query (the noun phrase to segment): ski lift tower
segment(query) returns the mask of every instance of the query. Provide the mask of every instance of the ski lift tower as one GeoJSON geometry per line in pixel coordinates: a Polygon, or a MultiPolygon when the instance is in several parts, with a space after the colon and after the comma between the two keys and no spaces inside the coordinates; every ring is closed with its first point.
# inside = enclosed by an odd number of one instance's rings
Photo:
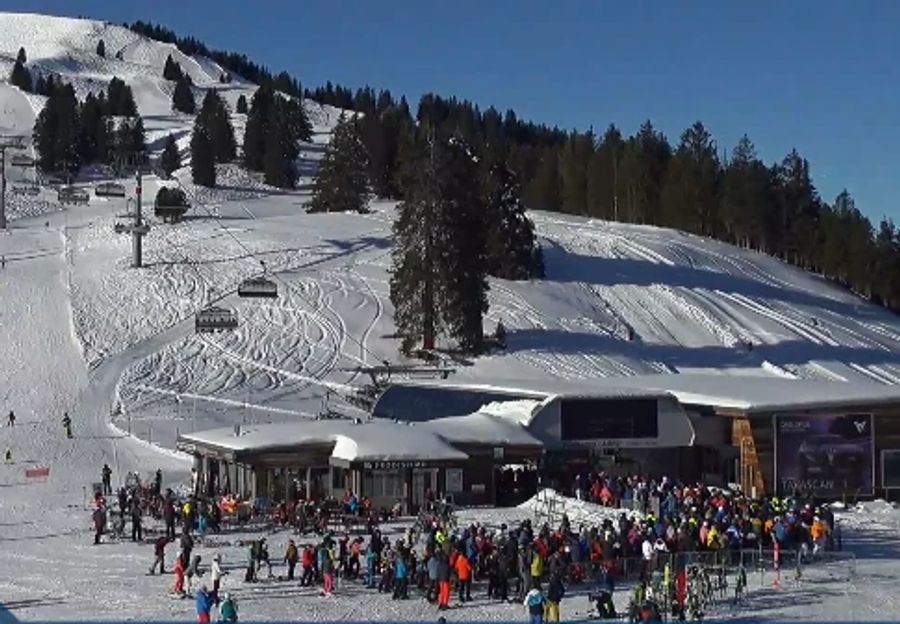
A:
{"type": "Polygon", "coordinates": [[[9,149],[23,149],[25,145],[25,137],[20,135],[0,135],[0,229],[6,229],[7,225],[5,209],[6,189],[7,185],[5,169],[6,169],[6,151],[9,149]]]}
{"type": "Polygon", "coordinates": [[[126,233],[131,235],[132,239],[132,249],[133,255],[132,268],[142,268],[142,238],[148,234],[150,230],[150,225],[142,221],[142,175],[139,169],[136,173],[136,183],[134,203],[135,209],[133,213],[126,216],[133,217],[133,222],[129,224],[116,224],[115,231],[118,233],[126,233]]]}

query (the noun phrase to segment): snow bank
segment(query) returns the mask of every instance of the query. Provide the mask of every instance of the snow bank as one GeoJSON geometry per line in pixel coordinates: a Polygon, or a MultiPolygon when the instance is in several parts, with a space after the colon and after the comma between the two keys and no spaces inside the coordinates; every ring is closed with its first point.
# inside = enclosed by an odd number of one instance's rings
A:
{"type": "Polygon", "coordinates": [[[589,502],[567,497],[549,488],[541,490],[532,498],[518,506],[518,509],[532,512],[538,521],[557,522],[561,519],[562,515],[568,516],[571,524],[576,527],[580,524],[586,524],[592,526],[599,526],[603,521],[608,519],[614,521],[622,514],[632,518],[641,518],[642,514],[636,511],[617,508],[606,507],[589,502]]]}

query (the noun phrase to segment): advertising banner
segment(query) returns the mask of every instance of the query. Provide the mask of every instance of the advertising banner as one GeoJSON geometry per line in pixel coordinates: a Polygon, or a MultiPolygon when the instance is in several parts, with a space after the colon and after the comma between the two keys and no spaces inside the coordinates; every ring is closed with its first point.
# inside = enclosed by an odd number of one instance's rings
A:
{"type": "Polygon", "coordinates": [[[819,497],[839,496],[843,494],[872,494],[874,486],[874,443],[872,414],[846,414],[842,415],[777,415],[774,420],[775,432],[775,476],[777,492],[781,495],[801,494],[819,497]]]}

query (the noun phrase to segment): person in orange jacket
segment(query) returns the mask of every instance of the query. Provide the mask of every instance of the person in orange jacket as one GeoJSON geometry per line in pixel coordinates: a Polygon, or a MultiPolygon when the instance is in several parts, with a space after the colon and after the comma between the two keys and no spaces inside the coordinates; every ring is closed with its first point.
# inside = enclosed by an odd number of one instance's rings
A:
{"type": "Polygon", "coordinates": [[[816,556],[819,552],[824,550],[825,543],[827,535],[827,528],[818,516],[815,516],[810,529],[810,534],[813,544],[813,556],[816,556]]]}
{"type": "Polygon", "coordinates": [[[459,583],[459,599],[461,603],[472,600],[471,595],[472,567],[467,557],[460,553],[457,557],[453,565],[457,575],[459,583]]]}

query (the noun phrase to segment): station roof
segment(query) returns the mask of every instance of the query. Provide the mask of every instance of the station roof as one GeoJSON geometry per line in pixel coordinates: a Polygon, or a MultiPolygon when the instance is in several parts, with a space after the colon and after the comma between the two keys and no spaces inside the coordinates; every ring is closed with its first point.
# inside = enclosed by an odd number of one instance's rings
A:
{"type": "Polygon", "coordinates": [[[179,448],[186,449],[197,446],[236,452],[277,452],[305,446],[333,445],[332,458],[349,462],[366,461],[429,460],[433,461],[464,460],[469,456],[455,448],[429,429],[383,420],[375,420],[362,423],[346,420],[302,420],[290,422],[270,424],[242,425],[239,432],[236,426],[180,435],[178,442],[179,448]]]}
{"type": "MultiPolygon", "coordinates": [[[[516,446],[543,447],[542,443],[528,432],[521,424],[505,417],[483,412],[466,415],[441,418],[416,424],[415,427],[432,431],[448,442],[452,443],[481,444],[495,446],[516,446]]],[[[512,403],[526,403],[522,401],[512,403]]]]}
{"type": "Polygon", "coordinates": [[[825,409],[900,404],[900,386],[891,386],[875,383],[814,380],[795,380],[776,377],[718,374],[693,374],[692,373],[627,377],[616,379],[620,383],[632,387],[666,392],[674,396],[684,405],[702,405],[718,409],[754,412],[825,409]]]}

